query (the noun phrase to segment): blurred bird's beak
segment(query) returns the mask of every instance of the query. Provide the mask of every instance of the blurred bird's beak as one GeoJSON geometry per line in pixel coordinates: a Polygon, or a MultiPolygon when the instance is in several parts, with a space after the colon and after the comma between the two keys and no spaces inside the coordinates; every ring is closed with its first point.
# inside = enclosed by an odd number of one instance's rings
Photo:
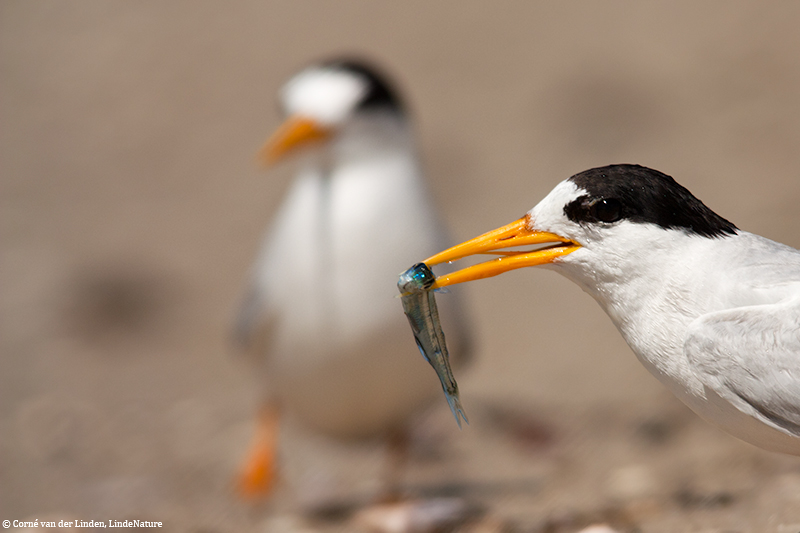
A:
{"type": "Polygon", "coordinates": [[[266,166],[270,166],[288,154],[299,148],[327,140],[332,136],[332,130],[311,119],[301,116],[290,116],[267,141],[258,154],[259,160],[266,166]]]}
{"type": "Polygon", "coordinates": [[[476,254],[496,254],[500,257],[438,277],[432,287],[439,288],[459,283],[495,276],[510,270],[549,263],[578,249],[580,245],[570,240],[549,232],[534,231],[530,229],[530,215],[526,216],[512,223],[455,246],[426,259],[424,263],[430,266],[452,261],[476,254]],[[510,251],[502,249],[533,244],[550,244],[533,250],[521,251],[510,251]]]}

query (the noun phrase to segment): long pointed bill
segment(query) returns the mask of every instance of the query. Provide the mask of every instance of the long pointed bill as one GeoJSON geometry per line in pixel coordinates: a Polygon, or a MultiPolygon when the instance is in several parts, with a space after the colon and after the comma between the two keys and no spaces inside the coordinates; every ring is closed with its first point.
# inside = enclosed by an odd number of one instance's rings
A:
{"type": "Polygon", "coordinates": [[[500,257],[438,277],[432,288],[439,288],[459,283],[495,276],[510,270],[549,263],[578,249],[581,245],[552,233],[529,230],[530,216],[526,215],[517,221],[450,248],[431,257],[423,262],[429,266],[452,261],[476,254],[498,254],[500,257]],[[507,248],[539,244],[551,244],[531,251],[503,251],[507,248]]]}
{"type": "Polygon", "coordinates": [[[267,141],[259,152],[258,157],[265,166],[272,165],[289,153],[303,146],[327,140],[332,134],[332,130],[306,117],[298,116],[290,116],[267,141]]]}

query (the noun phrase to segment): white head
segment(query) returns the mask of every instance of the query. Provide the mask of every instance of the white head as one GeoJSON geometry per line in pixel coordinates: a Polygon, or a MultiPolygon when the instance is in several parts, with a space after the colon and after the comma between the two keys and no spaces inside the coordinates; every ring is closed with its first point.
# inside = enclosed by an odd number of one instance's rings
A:
{"type": "Polygon", "coordinates": [[[268,141],[262,150],[262,156],[267,164],[275,162],[294,150],[331,139],[355,117],[361,113],[378,110],[398,114],[404,113],[402,104],[389,83],[377,70],[361,62],[337,60],[308,67],[291,78],[282,89],[280,97],[281,106],[287,117],[284,123],[268,141]]]}

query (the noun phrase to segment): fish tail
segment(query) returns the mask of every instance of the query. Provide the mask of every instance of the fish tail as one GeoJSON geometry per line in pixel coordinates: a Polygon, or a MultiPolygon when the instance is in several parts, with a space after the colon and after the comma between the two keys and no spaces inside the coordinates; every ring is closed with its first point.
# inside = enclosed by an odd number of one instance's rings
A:
{"type": "Polygon", "coordinates": [[[468,426],[469,422],[462,405],[460,401],[460,398],[456,395],[445,392],[446,398],[450,408],[453,414],[460,429],[462,430],[461,417],[468,426]]]}

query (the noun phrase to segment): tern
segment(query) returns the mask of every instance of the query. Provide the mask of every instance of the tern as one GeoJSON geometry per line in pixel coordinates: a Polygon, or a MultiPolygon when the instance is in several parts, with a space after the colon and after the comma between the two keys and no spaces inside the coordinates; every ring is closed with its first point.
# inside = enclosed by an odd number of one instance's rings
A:
{"type": "MultiPolygon", "coordinates": [[[[259,154],[267,166],[299,151],[306,156],[265,237],[260,254],[254,264],[236,324],[237,337],[258,354],[263,376],[265,402],[255,443],[240,480],[243,493],[256,496],[268,493],[274,476],[279,413],[285,413],[319,434],[344,439],[400,434],[412,416],[431,403],[440,388],[414,346],[395,290],[396,277],[413,259],[433,253],[449,245],[430,196],[417,154],[410,117],[394,88],[377,69],[361,61],[333,60],[308,67],[295,75],[283,87],[279,99],[286,119],[259,154]]],[[[449,338],[456,360],[465,360],[468,341],[464,321],[457,301],[446,303],[451,320],[449,338]]]]}
{"type": "Polygon", "coordinates": [[[494,276],[513,269],[541,265],[563,274],[595,299],[612,320],[636,356],[653,375],[701,417],[742,440],[771,451],[800,455],[800,251],[742,230],[714,212],[668,175],[642,166],[622,164],[583,171],[560,183],[521,219],[437,254],[424,261],[430,266],[477,254],[496,253],[500,257],[439,277],[434,288],[494,276]],[[507,249],[526,245],[529,250],[507,249]]]}

